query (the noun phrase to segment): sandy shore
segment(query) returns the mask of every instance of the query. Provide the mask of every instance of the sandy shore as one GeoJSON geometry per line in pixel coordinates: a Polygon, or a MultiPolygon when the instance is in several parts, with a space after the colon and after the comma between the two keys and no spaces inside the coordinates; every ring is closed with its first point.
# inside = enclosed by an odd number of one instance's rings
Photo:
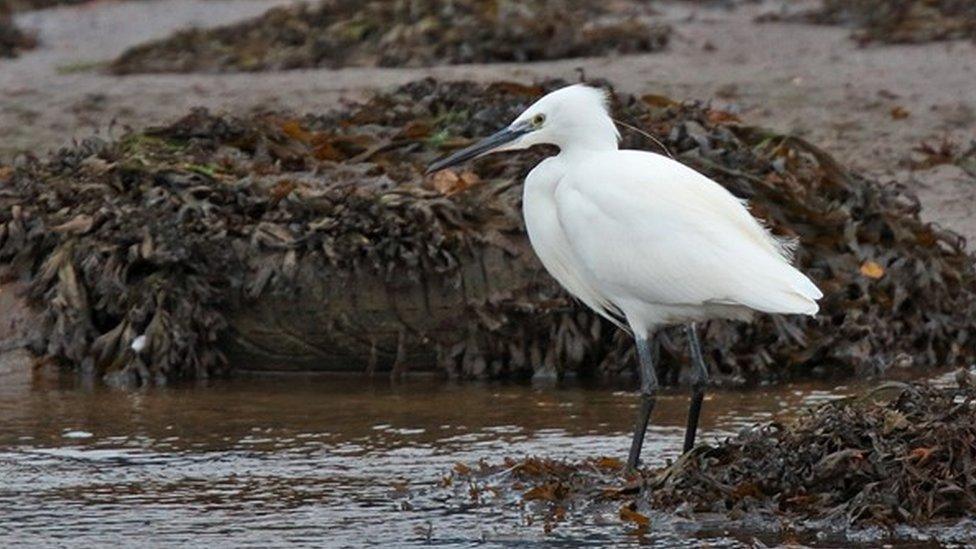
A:
{"type": "Polygon", "coordinates": [[[169,120],[197,105],[232,112],[260,107],[321,111],[369,93],[422,77],[529,80],[547,75],[575,79],[579,67],[589,76],[608,78],[625,91],[707,99],[738,112],[745,122],[801,134],[838,156],[845,163],[885,181],[903,183],[921,196],[924,217],[941,223],[976,241],[976,178],[953,165],[913,172],[907,165],[913,148],[923,141],[936,142],[947,136],[964,146],[976,138],[976,45],[966,42],[861,48],[847,38],[847,29],[780,23],[755,24],[752,18],[775,5],[747,5],[734,10],[667,6],[665,16],[677,29],[670,51],[656,54],[524,64],[474,65],[417,69],[351,69],[227,75],[156,75],[117,77],[103,74],[99,66],[130,46],[190,25],[210,26],[252,16],[286,0],[156,0],[152,2],[99,2],[87,5],[20,14],[17,23],[38,32],[43,46],[14,61],[0,61],[0,125],[4,130],[0,160],[9,160],[20,150],[46,150],[92,134],[113,135],[126,126],[137,127],[169,120]],[[908,116],[892,116],[895,107],[908,116]]]}

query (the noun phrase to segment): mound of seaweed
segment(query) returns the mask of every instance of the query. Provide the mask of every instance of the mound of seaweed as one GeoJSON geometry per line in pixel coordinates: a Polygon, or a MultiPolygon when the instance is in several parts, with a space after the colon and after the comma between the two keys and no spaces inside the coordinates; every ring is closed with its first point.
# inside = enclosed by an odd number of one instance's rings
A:
{"type": "Polygon", "coordinates": [[[37,44],[36,38],[20,29],[14,24],[9,7],[0,4],[0,58],[12,58],[17,56],[21,51],[34,48],[37,44]]]}
{"type": "MultiPolygon", "coordinates": [[[[346,272],[354,280],[369,274],[426,290],[435,276],[458,315],[449,320],[455,340],[438,342],[431,334],[406,326],[398,347],[437,348],[440,366],[455,375],[500,377],[537,371],[613,375],[632,371],[633,349],[627,336],[568,298],[550,277],[538,274],[514,289],[477,299],[464,299],[466,258],[482,249],[507,255],[521,242],[525,246],[518,182],[545,152],[490,156],[473,163],[472,171],[422,176],[427,162],[498,128],[542,94],[565,83],[546,81],[534,87],[502,82],[488,85],[426,79],[332,114],[301,118],[273,112],[238,119],[196,111],[170,126],[132,134],[112,143],[90,140],[45,159],[26,161],[5,176],[0,188],[0,261],[6,278],[30,284],[30,299],[44,311],[33,349],[93,373],[122,372],[123,377],[149,382],[225,371],[220,335],[226,332],[228,315],[257,302],[285,300],[293,305],[309,302],[309,285],[330,285],[346,272]]],[[[898,188],[879,185],[841,168],[827,155],[803,140],[739,125],[733,116],[698,103],[612,94],[615,117],[661,137],[679,159],[710,175],[744,199],[775,233],[800,238],[797,261],[826,294],[817,318],[763,316],[754,324],[708,323],[704,335],[720,381],[766,381],[792,375],[870,373],[894,364],[925,367],[972,363],[975,360],[976,274],[962,238],[919,220],[917,202],[898,188]]],[[[665,383],[679,383],[686,358],[680,329],[662,334],[661,378],[665,383]]],[[[641,134],[626,133],[624,147],[655,148],[641,134]]],[[[335,318],[299,318],[331,335],[335,318]]],[[[516,256],[530,273],[542,270],[530,252],[516,256]]],[[[341,293],[356,292],[356,282],[343,277],[341,293]]],[[[367,344],[356,356],[375,354],[367,344]]]]}
{"type": "Polygon", "coordinates": [[[824,0],[821,7],[794,15],[791,19],[822,24],[854,26],[858,29],[853,36],[858,42],[914,43],[967,38],[976,39],[976,3],[966,0],[824,0]]]}
{"type": "Polygon", "coordinates": [[[650,12],[644,4],[628,5],[594,1],[534,0],[523,2],[499,2],[491,0],[464,0],[449,2],[434,0],[327,0],[315,6],[304,5],[274,8],[258,18],[215,29],[194,29],[182,31],[166,39],[137,46],[122,54],[109,68],[117,74],[169,72],[229,72],[279,70],[320,67],[369,66],[399,67],[480,62],[517,62],[623,53],[656,51],[666,46],[671,30],[665,25],[650,24],[634,15],[650,12]]]}
{"type": "Polygon", "coordinates": [[[752,427],[716,445],[700,445],[669,466],[624,478],[622,463],[612,458],[596,458],[577,463],[538,458],[510,459],[499,465],[457,466],[444,484],[469,487],[468,494],[492,492],[507,502],[506,494],[517,492],[523,502],[543,502],[532,509],[548,523],[605,511],[608,505],[620,509],[620,519],[647,527],[654,510],[680,513],[684,517],[725,517],[732,521],[745,520],[755,527],[763,516],[777,526],[783,518],[804,520],[808,526],[843,529],[852,526],[944,523],[976,514],[976,388],[945,388],[889,382],[866,394],[805,409],[795,419],[752,427]]]}
{"type": "Polygon", "coordinates": [[[773,423],[744,432],[714,448],[700,447],[652,479],[650,496],[654,506],[668,508],[689,504],[695,511],[746,513],[758,510],[796,514],[831,520],[843,517],[849,524],[864,521],[883,524],[918,523],[976,515],[976,388],[940,389],[927,386],[890,383],[863,397],[828,403],[806,411],[790,424],[773,423]],[[872,396],[894,392],[898,395],[882,405],[874,401],[872,396]]]}

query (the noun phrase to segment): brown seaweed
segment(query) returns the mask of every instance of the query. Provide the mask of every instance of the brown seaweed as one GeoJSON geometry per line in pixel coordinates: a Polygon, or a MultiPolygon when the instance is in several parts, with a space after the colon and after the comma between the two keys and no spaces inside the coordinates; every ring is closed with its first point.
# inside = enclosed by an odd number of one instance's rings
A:
{"type": "Polygon", "coordinates": [[[319,67],[372,66],[393,67],[482,62],[517,62],[654,51],[665,48],[670,34],[669,26],[647,22],[647,1],[616,5],[598,1],[534,0],[523,2],[499,2],[488,0],[466,0],[447,2],[432,0],[327,0],[315,6],[303,5],[275,8],[254,19],[214,29],[192,29],[180,31],[170,37],[130,48],[110,66],[115,74],[167,72],[230,72],[280,70],[319,67]]]}
{"type": "MultiPolygon", "coordinates": [[[[24,159],[0,186],[0,254],[6,277],[24,279],[45,320],[33,350],[96,374],[123,372],[121,378],[149,382],[226,372],[222,335],[227,334],[228,315],[264,300],[290,307],[309,301],[309,286],[334,284],[339,292],[355,292],[354,278],[372,276],[403,286],[427,284],[436,277],[459,316],[451,334],[466,336],[448,341],[404,324],[391,348],[369,348],[369,324],[361,325],[358,357],[369,357],[369,366],[408,367],[410,348],[436,352],[448,373],[471,377],[525,376],[540,372],[609,376],[632,373],[633,353],[629,338],[569,298],[527,253],[517,257],[527,271],[540,272],[516,291],[466,299],[462,291],[467,258],[489,249],[504,257],[526,242],[519,209],[521,179],[545,150],[481,159],[449,186],[423,175],[424,166],[435,157],[497,129],[541,94],[564,83],[550,80],[536,85],[443,83],[428,78],[322,117],[271,113],[235,118],[196,111],[170,126],[134,133],[110,144],[92,139],[42,160],[24,159]],[[138,335],[146,335],[144,351],[129,349],[138,335]]],[[[703,331],[718,383],[737,383],[826,374],[871,374],[896,365],[928,368],[976,361],[973,330],[976,313],[976,273],[962,237],[918,219],[919,202],[901,188],[881,185],[848,171],[807,141],[740,125],[734,117],[700,103],[613,94],[615,117],[657,135],[679,159],[703,171],[749,202],[777,235],[800,238],[797,262],[826,293],[816,318],[763,316],[754,324],[710,322],[703,331]]],[[[680,330],[662,334],[661,380],[681,383],[685,354],[680,330]]],[[[625,132],[624,147],[657,148],[637,132],[625,132]]],[[[314,319],[339,332],[348,315],[314,319]]]]}
{"type": "Polygon", "coordinates": [[[533,514],[545,524],[556,524],[570,514],[577,519],[618,507],[621,521],[646,530],[655,510],[687,517],[724,517],[728,525],[746,519],[753,528],[764,518],[776,529],[786,520],[818,529],[847,529],[853,526],[879,526],[944,524],[976,515],[976,388],[938,388],[927,385],[888,382],[867,393],[805,409],[795,419],[756,425],[713,445],[701,444],[668,466],[627,475],[618,459],[592,458],[578,463],[542,458],[507,459],[500,464],[457,465],[441,486],[466,486],[470,489],[459,497],[491,492],[495,498],[491,505],[514,501],[523,506],[534,505],[533,514]]]}
{"type": "Polygon", "coordinates": [[[820,7],[789,16],[788,20],[811,22],[819,24],[844,25],[856,28],[852,38],[863,44],[875,42],[890,43],[914,43],[958,39],[976,39],[976,4],[968,0],[824,0],[820,7]]]}
{"type": "Polygon", "coordinates": [[[6,4],[14,11],[21,11],[36,10],[60,6],[67,5],[76,5],[92,1],[90,0],[5,0],[6,4]]]}
{"type": "Polygon", "coordinates": [[[685,505],[696,511],[744,513],[758,509],[830,519],[841,518],[850,523],[867,522],[882,524],[918,523],[976,515],[976,389],[938,389],[922,385],[888,383],[861,397],[828,403],[806,411],[792,423],[784,424],[775,422],[747,430],[715,448],[701,447],[649,481],[653,505],[668,508],[685,505]],[[890,398],[885,404],[875,403],[874,396],[890,398]]]}
{"type": "Polygon", "coordinates": [[[22,51],[34,48],[37,44],[36,38],[32,35],[23,31],[14,24],[10,7],[6,5],[0,5],[0,58],[10,58],[15,57],[22,51]]]}

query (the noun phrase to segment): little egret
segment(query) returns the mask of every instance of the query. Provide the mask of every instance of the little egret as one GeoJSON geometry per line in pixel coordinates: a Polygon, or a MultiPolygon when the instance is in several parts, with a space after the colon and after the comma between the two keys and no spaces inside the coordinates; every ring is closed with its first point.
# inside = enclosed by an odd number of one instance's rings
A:
{"type": "Polygon", "coordinates": [[[638,356],[641,400],[627,465],[636,469],[658,386],[649,340],[655,331],[667,325],[686,324],[693,367],[692,393],[683,451],[693,448],[708,373],[694,323],[713,318],[748,320],[754,312],[815,315],[822,293],[815,284],[790,264],[792,243],[775,238],[750,214],[742,201],[702,174],[670,158],[650,152],[618,149],[619,134],[609,112],[605,92],[579,83],[551,92],[533,104],[507,127],[473,145],[430,164],[428,174],[488,153],[524,149],[537,144],[555,144],[561,152],[540,162],[526,177],[523,192],[523,214],[530,243],[547,271],[575,297],[609,321],[633,334],[638,356]]]}

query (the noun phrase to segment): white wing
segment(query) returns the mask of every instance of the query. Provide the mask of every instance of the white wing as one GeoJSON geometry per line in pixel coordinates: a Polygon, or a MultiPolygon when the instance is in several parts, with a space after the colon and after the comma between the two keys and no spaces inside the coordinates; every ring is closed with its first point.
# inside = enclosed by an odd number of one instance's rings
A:
{"type": "Polygon", "coordinates": [[[712,304],[742,305],[762,312],[816,314],[821,293],[809,279],[789,264],[786,251],[748,211],[740,201],[718,184],[682,164],[659,155],[640,151],[611,151],[587,157],[587,161],[569,166],[555,193],[559,220],[578,260],[586,266],[606,300],[619,305],[630,302],[664,305],[701,306],[712,304]]]}

